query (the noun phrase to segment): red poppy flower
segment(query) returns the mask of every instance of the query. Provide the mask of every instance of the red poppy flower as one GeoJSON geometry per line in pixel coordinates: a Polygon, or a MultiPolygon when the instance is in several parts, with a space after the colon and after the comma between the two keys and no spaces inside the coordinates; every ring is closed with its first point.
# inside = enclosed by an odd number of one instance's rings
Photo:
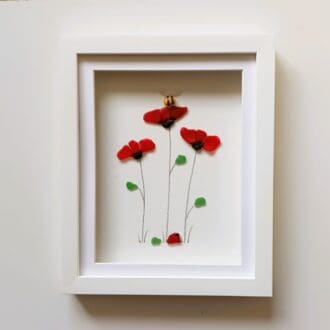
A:
{"type": "Polygon", "coordinates": [[[182,117],[187,113],[188,109],[187,107],[180,107],[173,105],[174,106],[169,106],[158,109],[152,110],[146,113],[145,113],[143,118],[145,122],[153,124],[159,124],[163,126],[164,128],[169,129],[174,123],[174,122],[182,117]]]}
{"type": "Polygon", "coordinates": [[[217,136],[208,136],[206,132],[202,130],[189,129],[184,127],[180,129],[180,133],[183,139],[192,146],[193,149],[197,151],[203,149],[209,152],[213,152],[214,151],[221,145],[221,141],[219,137],[217,136]]]}
{"type": "Polygon", "coordinates": [[[117,153],[117,155],[118,159],[123,160],[130,158],[135,158],[133,159],[139,160],[143,157],[143,153],[153,151],[155,148],[155,143],[150,139],[146,139],[139,140],[139,142],[132,140],[126,145],[123,146],[117,153]]]}
{"type": "Polygon", "coordinates": [[[178,244],[182,243],[181,237],[179,233],[173,233],[169,235],[166,241],[169,244],[178,244]]]}

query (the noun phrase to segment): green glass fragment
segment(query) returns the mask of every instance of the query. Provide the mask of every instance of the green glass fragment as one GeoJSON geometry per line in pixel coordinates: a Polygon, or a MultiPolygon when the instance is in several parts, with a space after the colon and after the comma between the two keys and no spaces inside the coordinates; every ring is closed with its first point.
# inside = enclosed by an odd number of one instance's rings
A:
{"type": "Polygon", "coordinates": [[[206,199],[203,197],[199,197],[197,198],[196,198],[194,203],[195,207],[199,208],[205,206],[206,204],[206,199]]]}
{"type": "Polygon", "coordinates": [[[186,163],[187,161],[186,156],[182,155],[178,155],[175,161],[175,164],[178,165],[182,165],[186,163]]]}
{"type": "Polygon", "coordinates": [[[133,191],[138,189],[138,188],[137,184],[128,181],[127,183],[126,181],[126,186],[129,191],[133,191]]]}
{"type": "Polygon", "coordinates": [[[162,242],[162,240],[161,239],[157,237],[153,237],[151,240],[151,244],[154,246],[157,246],[161,244],[162,242]]]}

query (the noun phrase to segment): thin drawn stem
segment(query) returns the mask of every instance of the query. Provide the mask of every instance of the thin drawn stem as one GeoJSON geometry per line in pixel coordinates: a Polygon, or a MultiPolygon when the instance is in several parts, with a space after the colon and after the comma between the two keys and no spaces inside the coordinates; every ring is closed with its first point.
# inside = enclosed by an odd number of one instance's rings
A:
{"type": "Polygon", "coordinates": [[[166,229],[165,234],[166,232],[166,237],[168,237],[169,229],[170,210],[170,200],[171,182],[171,160],[172,146],[171,135],[171,131],[172,130],[168,129],[169,148],[169,152],[168,169],[168,189],[167,204],[166,223],[166,229]]]}
{"type": "Polygon", "coordinates": [[[184,241],[186,244],[187,240],[187,225],[188,211],[188,207],[190,196],[191,184],[195,166],[196,161],[197,151],[195,151],[193,162],[189,179],[187,191],[186,204],[185,208],[184,227],[184,241]]]}
{"type": "Polygon", "coordinates": [[[143,171],[142,164],[141,160],[139,161],[140,169],[142,184],[142,193],[140,189],[139,189],[140,191],[143,203],[142,221],[141,232],[141,236],[142,242],[145,242],[145,238],[146,238],[144,233],[145,219],[145,185],[143,171]]]}
{"type": "Polygon", "coordinates": [[[187,242],[188,244],[190,241],[191,232],[194,227],[194,225],[192,225],[189,230],[187,242]]]}
{"type": "MultiPolygon", "coordinates": [[[[145,202],[145,198],[143,193],[141,189],[140,188],[139,186],[138,189],[138,190],[140,194],[142,200],[143,206],[145,202]]],[[[140,236],[138,236],[138,242],[141,243],[143,242],[143,239],[140,239],[140,236]]]]}
{"type": "Polygon", "coordinates": [[[146,241],[147,233],[148,235],[148,230],[146,230],[144,237],[144,243],[146,241]]]}
{"type": "Polygon", "coordinates": [[[170,170],[170,173],[171,175],[174,168],[176,165],[175,161],[170,170]]]}
{"type": "MultiPolygon", "coordinates": [[[[187,213],[185,220],[185,226],[187,226],[189,216],[191,212],[195,207],[194,204],[193,207],[192,205],[187,213]]],[[[192,225],[189,230],[188,235],[186,242],[187,243],[189,243],[190,239],[191,231],[194,226],[195,225],[192,225]]]]}
{"type": "Polygon", "coordinates": [[[142,200],[144,200],[144,198],[145,198],[143,193],[141,189],[138,187],[138,189],[140,193],[142,200]]]}
{"type": "Polygon", "coordinates": [[[196,206],[191,206],[191,207],[188,212],[186,218],[188,219],[189,216],[191,212],[194,208],[196,206]]]}

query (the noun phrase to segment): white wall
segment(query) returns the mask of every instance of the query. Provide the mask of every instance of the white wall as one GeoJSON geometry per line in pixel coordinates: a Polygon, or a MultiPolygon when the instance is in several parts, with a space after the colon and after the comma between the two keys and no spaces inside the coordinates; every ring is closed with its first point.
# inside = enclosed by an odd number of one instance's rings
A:
{"type": "Polygon", "coordinates": [[[323,0],[307,1],[301,0],[235,1],[151,0],[127,1],[101,0],[95,1],[79,0],[0,1],[0,268],[0,328],[8,330],[125,329],[280,329],[286,330],[329,329],[330,265],[330,202],[330,147],[330,37],[329,1],[323,0]],[[59,115],[56,111],[55,68],[55,53],[57,38],[63,34],[157,34],[215,34],[225,32],[250,33],[257,32],[274,33],[277,53],[275,219],[275,263],[274,267],[275,295],[274,299],[242,298],[132,297],[76,297],[59,294],[60,263],[59,246],[60,233],[58,169],[59,115]]]}

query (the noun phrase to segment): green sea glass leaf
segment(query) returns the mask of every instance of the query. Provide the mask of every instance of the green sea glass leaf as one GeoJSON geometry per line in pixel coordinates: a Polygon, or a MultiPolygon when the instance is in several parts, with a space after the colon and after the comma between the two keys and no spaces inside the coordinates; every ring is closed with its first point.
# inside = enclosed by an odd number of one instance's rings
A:
{"type": "Polygon", "coordinates": [[[127,183],[126,181],[126,186],[129,191],[133,191],[138,189],[138,188],[137,184],[136,184],[132,182],[128,181],[127,183]]]}
{"type": "Polygon", "coordinates": [[[203,197],[199,197],[197,198],[196,198],[194,203],[195,207],[199,208],[205,206],[206,204],[206,199],[203,197]]]}
{"type": "Polygon", "coordinates": [[[186,163],[187,161],[186,156],[182,155],[178,155],[175,161],[175,164],[178,165],[182,165],[186,163]]]}
{"type": "Polygon", "coordinates": [[[161,239],[157,237],[153,237],[151,240],[151,244],[154,246],[157,246],[161,244],[162,242],[162,240],[161,239]]]}

